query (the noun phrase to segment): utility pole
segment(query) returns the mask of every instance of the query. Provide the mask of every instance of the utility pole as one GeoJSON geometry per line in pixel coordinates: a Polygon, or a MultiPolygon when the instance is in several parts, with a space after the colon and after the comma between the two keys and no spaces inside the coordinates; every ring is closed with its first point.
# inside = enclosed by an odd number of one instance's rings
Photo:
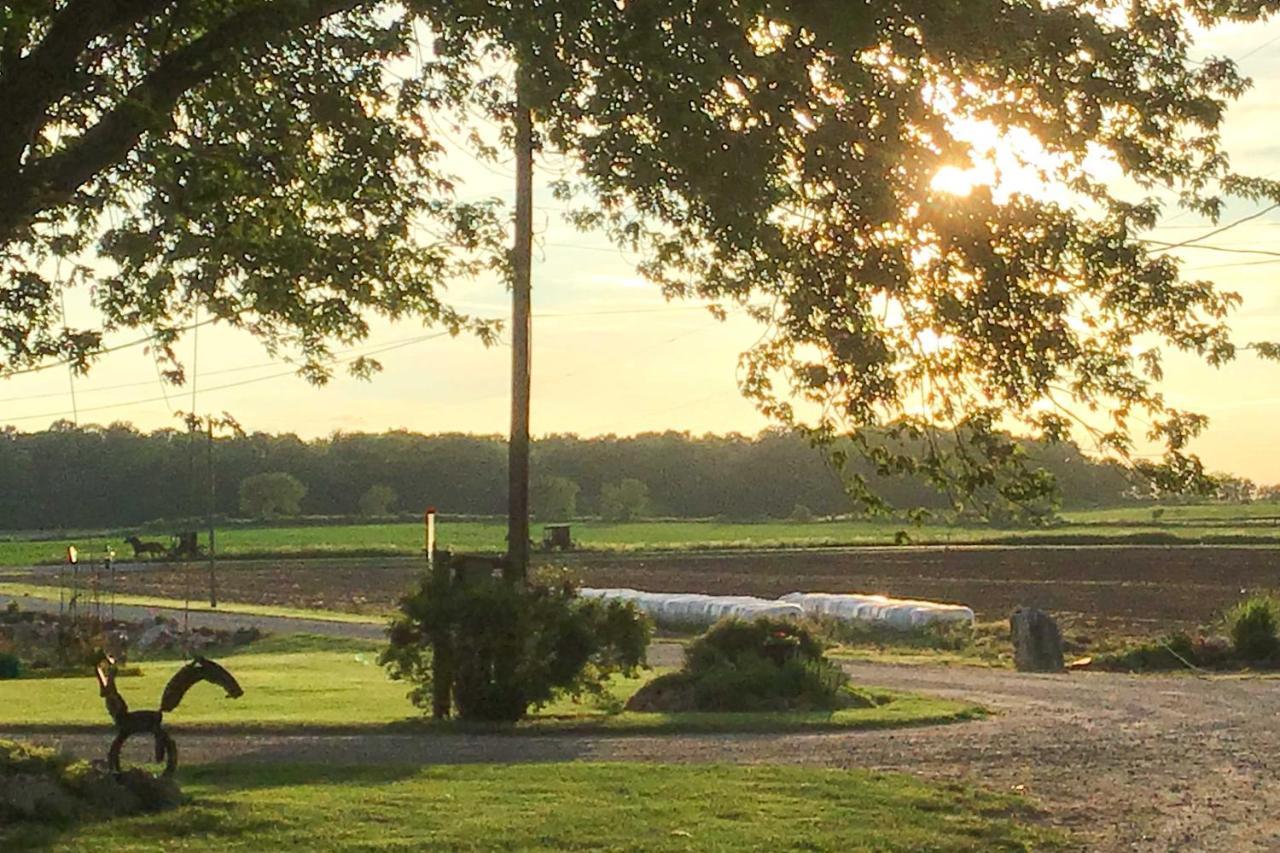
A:
{"type": "Polygon", "coordinates": [[[513,255],[512,260],[513,277],[511,430],[509,444],[509,484],[507,574],[509,579],[523,583],[527,578],[529,559],[529,501],[531,284],[532,234],[532,179],[533,157],[532,115],[528,100],[528,81],[522,67],[517,67],[516,76],[515,138],[516,188],[513,255]]]}

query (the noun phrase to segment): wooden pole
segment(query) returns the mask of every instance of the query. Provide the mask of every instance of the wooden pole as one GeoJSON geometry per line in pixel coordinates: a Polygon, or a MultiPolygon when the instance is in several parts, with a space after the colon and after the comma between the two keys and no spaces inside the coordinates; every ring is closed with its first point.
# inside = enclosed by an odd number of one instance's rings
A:
{"type": "Polygon", "coordinates": [[[505,573],[509,579],[521,582],[526,581],[529,558],[529,473],[530,382],[532,214],[532,183],[533,151],[532,116],[528,101],[528,82],[522,70],[516,69],[515,145],[516,177],[515,231],[512,261],[513,275],[511,428],[509,446],[508,546],[505,573]]]}
{"type": "Polygon", "coordinates": [[[214,429],[213,418],[211,415],[208,419],[207,448],[207,460],[209,493],[208,497],[207,520],[209,540],[208,555],[209,591],[211,608],[217,608],[215,541],[215,531],[216,487],[213,460],[214,438],[214,429]]]}

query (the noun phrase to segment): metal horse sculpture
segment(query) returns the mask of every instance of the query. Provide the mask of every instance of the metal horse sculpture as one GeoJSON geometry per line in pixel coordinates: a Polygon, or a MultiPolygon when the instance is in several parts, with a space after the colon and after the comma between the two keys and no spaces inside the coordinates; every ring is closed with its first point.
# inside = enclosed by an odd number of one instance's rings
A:
{"type": "Polygon", "coordinates": [[[130,736],[137,734],[152,734],[155,740],[155,761],[165,763],[164,777],[175,773],[178,759],[176,744],[163,726],[163,714],[175,710],[191,686],[200,681],[208,681],[224,688],[229,698],[239,698],[244,692],[235,679],[225,668],[210,660],[197,656],[170,679],[163,693],[159,710],[130,711],[127,704],[115,686],[115,660],[108,656],[96,666],[97,678],[106,707],[115,724],[117,733],[108,753],[108,765],[113,772],[120,772],[120,754],[124,744],[130,736]]]}

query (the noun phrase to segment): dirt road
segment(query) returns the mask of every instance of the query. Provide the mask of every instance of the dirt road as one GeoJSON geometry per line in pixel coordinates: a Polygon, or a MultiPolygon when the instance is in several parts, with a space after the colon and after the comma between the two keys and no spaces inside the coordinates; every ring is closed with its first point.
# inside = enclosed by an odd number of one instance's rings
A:
{"type": "MultiPolygon", "coordinates": [[[[1071,831],[1088,850],[1280,850],[1280,719],[1276,718],[1280,680],[1256,678],[1141,677],[1085,673],[1055,676],[1028,676],[1000,670],[847,664],[857,682],[976,700],[999,712],[994,718],[974,723],[883,732],[762,735],[609,736],[556,735],[535,737],[379,734],[337,735],[265,734],[179,735],[184,761],[424,763],[546,761],[777,762],[900,770],[940,779],[965,779],[997,789],[1023,791],[1047,810],[1047,820],[1071,831]]],[[[89,755],[103,751],[109,738],[104,734],[39,735],[34,738],[89,755]]]]}
{"type": "MultiPolygon", "coordinates": [[[[970,604],[983,620],[1005,618],[1018,604],[1042,608],[1067,621],[1072,634],[1156,634],[1213,621],[1247,590],[1280,586],[1280,548],[1111,546],[1043,547],[914,547],[905,548],[801,549],[766,551],[623,554],[575,554],[564,557],[591,587],[621,586],[647,590],[774,596],[798,590],[875,592],[970,604]]],[[[418,560],[365,558],[297,561],[232,561],[219,569],[219,591],[227,601],[369,613],[386,613],[413,583],[422,566],[418,560]]],[[[119,593],[181,598],[191,586],[190,570],[164,565],[141,564],[122,568],[117,579],[119,593]]],[[[0,577],[55,583],[57,567],[34,570],[0,570],[0,577]]]]}

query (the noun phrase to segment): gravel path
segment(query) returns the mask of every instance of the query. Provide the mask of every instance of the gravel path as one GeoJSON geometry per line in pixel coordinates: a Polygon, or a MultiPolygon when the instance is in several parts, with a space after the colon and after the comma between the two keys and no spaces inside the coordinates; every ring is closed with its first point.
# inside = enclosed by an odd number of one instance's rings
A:
{"type": "MultiPolygon", "coordinates": [[[[192,627],[205,627],[222,630],[232,630],[238,627],[255,627],[266,633],[303,633],[363,639],[385,639],[384,624],[345,622],[317,619],[252,615],[225,612],[193,611],[186,613],[181,609],[127,605],[118,604],[114,607],[116,618],[128,621],[142,621],[160,614],[180,620],[188,618],[192,627]]],[[[23,610],[57,613],[59,609],[58,601],[25,596],[15,598],[0,594],[0,608],[15,600],[23,610]]]]}
{"type": "MultiPolygon", "coordinates": [[[[900,770],[946,780],[963,779],[997,789],[1023,791],[1047,809],[1049,821],[1070,830],[1090,850],[1280,850],[1280,726],[1276,704],[1280,681],[1263,678],[1140,677],[1095,673],[1037,677],[998,670],[850,663],[846,667],[858,682],[979,701],[1000,712],[991,719],[972,723],[881,732],[659,736],[573,735],[534,736],[366,734],[335,735],[271,734],[179,735],[184,761],[422,763],[553,761],[774,762],[900,770]]],[[[109,738],[104,734],[32,735],[82,755],[102,752],[109,738]]],[[[671,646],[659,646],[663,656],[679,653],[671,646]]]]}

